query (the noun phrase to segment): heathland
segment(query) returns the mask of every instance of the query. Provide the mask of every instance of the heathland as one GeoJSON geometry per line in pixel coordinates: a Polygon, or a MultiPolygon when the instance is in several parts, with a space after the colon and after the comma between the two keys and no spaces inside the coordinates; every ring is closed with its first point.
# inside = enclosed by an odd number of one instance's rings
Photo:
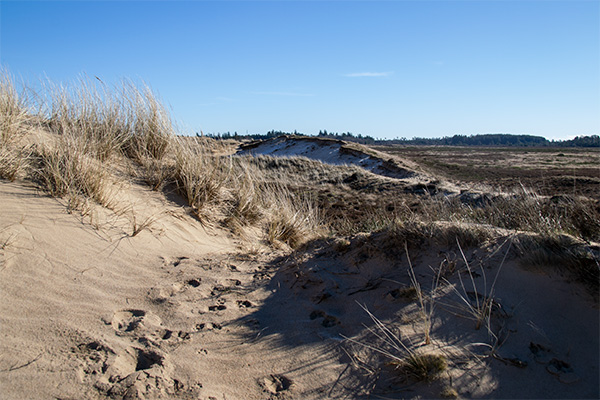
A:
{"type": "Polygon", "coordinates": [[[0,89],[0,392],[3,398],[99,399],[512,398],[599,398],[599,365],[600,153],[598,149],[379,145],[367,146],[338,139],[283,135],[255,141],[186,136],[150,88],[127,81],[116,87],[85,78],[70,86],[47,85],[39,92],[18,89],[4,70],[0,89]]]}

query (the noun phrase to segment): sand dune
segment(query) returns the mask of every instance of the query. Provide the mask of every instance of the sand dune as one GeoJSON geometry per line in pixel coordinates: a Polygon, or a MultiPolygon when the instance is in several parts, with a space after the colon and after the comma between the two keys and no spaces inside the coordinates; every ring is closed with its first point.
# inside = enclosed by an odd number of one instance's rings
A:
{"type": "MultiPolygon", "coordinates": [[[[380,153],[374,150],[339,140],[307,137],[291,137],[281,136],[269,140],[259,141],[242,146],[238,154],[267,155],[279,157],[304,157],[335,165],[356,165],[376,174],[397,179],[419,177],[417,170],[418,166],[406,160],[400,160],[380,153]]],[[[425,179],[424,174],[421,174],[420,178],[425,179]]]]}
{"type": "Polygon", "coordinates": [[[217,228],[208,231],[157,193],[134,187],[127,196],[141,214],[158,214],[151,228],[131,237],[128,219],[98,208],[95,220],[66,212],[64,205],[26,185],[1,181],[0,185],[2,250],[0,254],[1,336],[0,381],[3,399],[195,398],[207,399],[324,398],[406,398],[450,396],[488,398],[598,398],[598,304],[583,286],[550,270],[540,271],[521,266],[505,235],[498,233],[485,247],[465,248],[465,255],[475,272],[472,283],[456,246],[429,238],[407,247],[423,293],[432,294],[432,269],[443,265],[449,275],[435,289],[429,345],[424,342],[426,326],[419,303],[411,296],[407,257],[397,237],[384,234],[359,235],[345,239],[317,240],[290,254],[263,250],[248,253],[240,240],[217,228]],[[404,358],[406,350],[391,348],[374,335],[381,335],[361,305],[386,324],[411,352],[441,354],[448,366],[434,382],[412,382],[368,346],[376,346],[404,358]],[[490,295],[492,281],[500,267],[489,325],[478,328],[463,301],[476,302],[476,296],[490,295]],[[461,289],[456,271],[463,274],[466,288],[461,289]]]}

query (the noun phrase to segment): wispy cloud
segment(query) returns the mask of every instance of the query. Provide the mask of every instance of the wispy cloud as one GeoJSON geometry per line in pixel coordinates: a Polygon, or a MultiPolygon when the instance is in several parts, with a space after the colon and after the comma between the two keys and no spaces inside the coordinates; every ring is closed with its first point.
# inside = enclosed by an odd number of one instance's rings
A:
{"type": "Polygon", "coordinates": [[[251,92],[252,94],[259,95],[280,96],[285,96],[304,97],[310,97],[315,95],[309,93],[289,92],[268,91],[261,91],[259,92],[251,92]]]}
{"type": "Polygon", "coordinates": [[[387,77],[392,75],[394,73],[391,71],[387,72],[367,72],[351,73],[345,74],[342,76],[349,77],[387,77]]]}

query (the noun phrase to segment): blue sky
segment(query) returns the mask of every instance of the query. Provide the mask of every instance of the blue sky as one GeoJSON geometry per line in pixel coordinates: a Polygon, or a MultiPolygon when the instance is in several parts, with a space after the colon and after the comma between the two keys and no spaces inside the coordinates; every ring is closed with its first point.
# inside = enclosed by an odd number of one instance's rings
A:
{"type": "Polygon", "coordinates": [[[540,135],[552,139],[564,139],[579,135],[600,134],[600,1],[401,1],[363,2],[351,1],[223,1],[40,2],[0,1],[0,61],[11,73],[33,84],[47,77],[54,82],[70,82],[85,73],[113,83],[125,78],[142,79],[158,93],[185,131],[263,133],[271,129],[315,134],[321,129],[382,137],[439,137],[457,134],[507,133],[540,135]]]}

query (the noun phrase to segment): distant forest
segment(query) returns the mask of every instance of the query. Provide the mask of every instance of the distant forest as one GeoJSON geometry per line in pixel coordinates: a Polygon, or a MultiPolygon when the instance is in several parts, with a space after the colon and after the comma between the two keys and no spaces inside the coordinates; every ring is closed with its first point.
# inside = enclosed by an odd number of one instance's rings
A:
{"type": "MultiPolygon", "coordinates": [[[[350,132],[340,133],[330,133],[325,130],[318,132],[317,137],[345,140],[362,144],[370,144],[387,145],[391,144],[433,146],[487,146],[510,147],[600,147],[600,135],[578,136],[570,140],[549,141],[545,137],[529,135],[497,134],[455,135],[451,137],[435,138],[401,138],[385,140],[376,139],[370,136],[356,135],[350,132]]],[[[255,140],[272,138],[285,135],[310,137],[297,131],[287,132],[271,130],[264,134],[237,135],[237,133],[211,134],[206,136],[221,139],[255,140]]]]}

